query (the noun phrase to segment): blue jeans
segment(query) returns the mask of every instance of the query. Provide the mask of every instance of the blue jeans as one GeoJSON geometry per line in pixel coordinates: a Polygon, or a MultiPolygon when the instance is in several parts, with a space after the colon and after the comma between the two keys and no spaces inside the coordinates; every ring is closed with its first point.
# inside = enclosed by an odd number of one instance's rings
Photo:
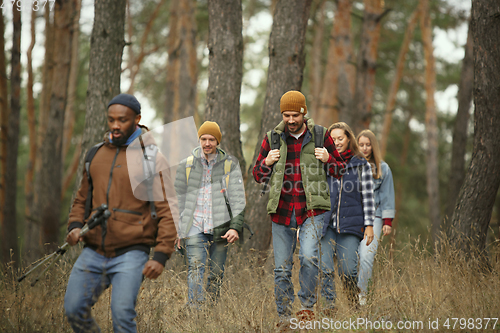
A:
{"type": "MultiPolygon", "coordinates": [[[[294,211],[289,226],[273,223],[272,224],[273,245],[275,265],[274,273],[275,287],[275,295],[278,315],[285,318],[290,317],[294,294],[293,284],[291,280],[293,264],[293,254],[296,248],[297,228],[297,223],[294,211]]],[[[316,295],[315,291],[317,284],[319,252],[319,244],[321,237],[324,215],[326,214],[321,214],[311,218],[307,218],[300,228],[299,238],[300,244],[299,256],[300,262],[299,280],[301,288],[298,295],[302,308],[311,309],[316,302],[316,295]]]]}
{"type": "Polygon", "coordinates": [[[322,271],[323,275],[321,295],[325,297],[327,307],[334,307],[336,297],[334,277],[334,256],[337,256],[338,271],[344,282],[348,288],[353,288],[353,283],[357,283],[358,247],[360,242],[360,238],[354,234],[339,233],[329,225],[325,235],[321,240],[321,249],[322,271]]]}
{"type": "Polygon", "coordinates": [[[358,248],[360,264],[360,269],[358,277],[358,286],[361,290],[362,293],[366,294],[368,290],[368,283],[371,278],[372,274],[374,260],[377,250],[382,230],[383,225],[383,221],[380,217],[376,217],[374,221],[373,232],[374,230],[374,238],[370,245],[366,247],[366,240],[362,240],[359,245],[359,250],[358,248]]]}
{"type": "Polygon", "coordinates": [[[210,272],[208,278],[206,290],[211,299],[215,301],[220,294],[220,289],[222,282],[224,271],[224,267],[227,255],[227,241],[213,242],[213,235],[198,233],[185,239],[186,252],[188,263],[188,305],[198,307],[199,303],[203,302],[205,298],[202,284],[205,272],[205,267],[207,263],[207,255],[208,257],[208,267],[210,272]]]}
{"type": "Polygon", "coordinates": [[[135,320],[136,314],[135,308],[137,296],[143,279],[142,271],[148,259],[148,254],[142,251],[134,250],[113,258],[108,258],[101,255],[89,248],[84,248],[73,268],[69,279],[64,302],[65,311],[71,326],[75,332],[101,332],[91,314],[91,309],[103,291],[112,285],[111,307],[114,332],[137,332],[135,320]]]}

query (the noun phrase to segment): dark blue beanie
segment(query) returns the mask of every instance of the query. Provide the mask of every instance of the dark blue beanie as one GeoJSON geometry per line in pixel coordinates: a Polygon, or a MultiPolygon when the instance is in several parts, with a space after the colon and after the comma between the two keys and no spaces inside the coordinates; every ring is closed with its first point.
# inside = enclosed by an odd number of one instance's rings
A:
{"type": "Polygon", "coordinates": [[[132,95],[123,93],[114,97],[108,104],[108,109],[111,105],[116,104],[118,104],[123,105],[128,107],[138,114],[141,114],[141,106],[137,99],[132,95]]]}

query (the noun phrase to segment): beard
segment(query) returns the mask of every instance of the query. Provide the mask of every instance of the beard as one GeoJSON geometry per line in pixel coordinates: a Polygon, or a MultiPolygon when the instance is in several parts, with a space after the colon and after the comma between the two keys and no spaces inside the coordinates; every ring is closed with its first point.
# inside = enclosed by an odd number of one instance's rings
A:
{"type": "Polygon", "coordinates": [[[112,134],[120,134],[122,135],[118,138],[114,138],[113,136],[112,141],[113,145],[117,146],[121,146],[125,145],[127,141],[130,137],[135,131],[135,126],[131,126],[130,128],[125,131],[113,131],[112,134]]]}
{"type": "Polygon", "coordinates": [[[290,126],[291,126],[289,123],[286,123],[287,128],[289,132],[293,134],[297,134],[301,133],[303,128],[304,122],[303,120],[295,122],[292,126],[292,129],[290,126]]]}

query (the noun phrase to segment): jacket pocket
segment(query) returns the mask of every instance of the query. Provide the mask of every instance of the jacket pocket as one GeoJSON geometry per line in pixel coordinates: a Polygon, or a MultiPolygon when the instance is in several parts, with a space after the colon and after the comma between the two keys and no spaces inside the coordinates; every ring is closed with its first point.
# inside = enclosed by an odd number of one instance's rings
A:
{"type": "Polygon", "coordinates": [[[143,223],[142,213],[135,211],[120,209],[115,208],[111,217],[108,221],[107,229],[107,238],[106,245],[112,248],[119,248],[130,245],[140,243],[143,235],[143,223]]]}

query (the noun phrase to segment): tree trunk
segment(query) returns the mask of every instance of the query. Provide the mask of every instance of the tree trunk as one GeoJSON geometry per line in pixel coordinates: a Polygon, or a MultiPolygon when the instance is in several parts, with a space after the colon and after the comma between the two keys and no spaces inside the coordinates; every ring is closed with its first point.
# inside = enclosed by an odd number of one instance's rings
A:
{"type": "Polygon", "coordinates": [[[471,106],[474,78],[474,69],[473,46],[472,32],[469,27],[467,42],[465,46],[465,54],[462,65],[462,69],[458,93],[458,109],[455,121],[453,137],[451,164],[449,175],[446,214],[444,220],[445,224],[444,228],[446,229],[452,217],[455,207],[459,192],[465,177],[465,158],[468,133],[469,113],[471,106]]]}
{"type": "Polygon", "coordinates": [[[63,0],[56,3],[54,9],[54,34],[55,38],[54,63],[54,72],[58,74],[53,77],[50,102],[49,120],[47,124],[47,129],[44,140],[41,146],[42,161],[40,177],[43,191],[40,197],[40,214],[42,233],[42,244],[48,244],[48,250],[52,251],[56,249],[59,242],[60,226],[61,201],[62,175],[63,171],[62,148],[64,137],[64,118],[66,106],[68,89],[71,58],[71,49],[73,33],[73,17],[75,13],[75,7],[74,0],[63,0]]]}
{"type": "Polygon", "coordinates": [[[167,77],[165,94],[166,100],[164,116],[164,122],[167,123],[187,117],[194,116],[197,112],[197,66],[196,43],[196,31],[195,10],[196,6],[193,0],[188,0],[184,1],[170,1],[170,12],[169,33],[167,41],[168,50],[167,77]]]}
{"type": "Polygon", "coordinates": [[[487,232],[491,217],[493,207],[500,183],[500,121],[500,114],[497,109],[500,104],[499,84],[500,80],[500,50],[498,46],[500,42],[500,22],[498,18],[500,11],[500,4],[495,0],[472,0],[472,26],[474,50],[474,101],[475,105],[474,134],[474,145],[471,163],[461,189],[453,217],[451,227],[448,231],[451,241],[468,258],[478,255],[484,255],[487,232]]]}
{"type": "Polygon", "coordinates": [[[11,259],[11,250],[13,254],[12,259],[16,267],[19,263],[19,257],[17,239],[17,216],[16,212],[17,192],[17,163],[19,140],[19,123],[21,107],[20,104],[21,80],[21,12],[13,5],[13,39],[11,65],[11,74],[10,78],[11,84],[11,95],[10,112],[8,116],[7,145],[6,156],[6,166],[5,173],[7,176],[5,180],[5,199],[4,203],[1,230],[2,242],[1,240],[2,256],[2,263],[8,263],[11,259]]]}
{"type": "Polygon", "coordinates": [[[36,33],[35,29],[36,19],[36,11],[32,11],[31,20],[31,43],[27,52],[27,69],[28,73],[27,94],[27,114],[29,138],[29,157],[26,171],[24,192],[25,196],[25,225],[31,224],[26,218],[31,215],[31,209],[33,208],[34,192],[34,186],[33,186],[35,166],[37,146],[36,141],[36,116],[33,91],[33,83],[32,52],[36,42],[36,33]]]}
{"type": "Polygon", "coordinates": [[[42,165],[42,151],[40,148],[40,143],[44,142],[49,118],[49,106],[53,74],[54,72],[54,24],[51,18],[50,6],[46,6],[44,17],[45,19],[45,47],[44,62],[42,70],[42,90],[40,95],[38,121],[37,138],[38,148],[36,152],[35,167],[35,178],[33,198],[32,203],[26,215],[24,250],[24,258],[29,262],[36,260],[42,255],[41,231],[40,208],[40,197],[44,190],[40,176],[42,165]]]}
{"type": "Polygon", "coordinates": [[[208,42],[209,56],[209,82],[205,110],[205,120],[215,121],[219,124],[222,134],[221,148],[238,159],[242,169],[246,170],[246,164],[242,153],[240,127],[240,98],[243,69],[242,63],[243,59],[242,14],[241,0],[214,0],[208,2],[209,22],[209,38],[208,42]]]}
{"type": "Polygon", "coordinates": [[[314,35],[312,48],[310,57],[311,57],[310,70],[309,89],[310,93],[308,111],[310,110],[315,117],[316,120],[319,115],[319,109],[321,90],[321,84],[323,75],[322,54],[325,25],[325,0],[318,0],[317,11],[317,20],[314,26],[314,35]]]}
{"type": "Polygon", "coordinates": [[[437,240],[437,233],[439,232],[440,220],[439,176],[438,164],[438,144],[437,121],[435,102],[434,96],[436,87],[436,79],[435,60],[433,55],[431,18],[429,12],[429,0],[422,0],[420,20],[426,65],[425,70],[426,109],[425,121],[426,125],[427,141],[426,163],[427,183],[427,188],[429,207],[429,216],[431,223],[431,234],[433,245],[437,240]]]}
{"type": "MultiPolygon", "coordinates": [[[[72,27],[73,33],[71,49],[71,56],[67,100],[64,119],[64,135],[62,155],[62,162],[66,161],[66,157],[71,146],[71,140],[73,136],[73,132],[75,123],[75,116],[74,109],[78,79],[79,61],[79,44],[80,28],[79,24],[81,8],[81,0],[75,0],[75,14],[73,20],[72,27]]],[[[64,197],[64,187],[62,194],[64,197]]]]}
{"type": "Polygon", "coordinates": [[[356,84],[354,98],[352,102],[353,106],[349,113],[342,114],[343,119],[352,127],[354,133],[358,133],[362,130],[368,128],[371,120],[372,97],[375,85],[375,75],[377,64],[377,52],[380,34],[380,22],[383,16],[382,10],[384,5],[382,0],[364,0],[364,15],[360,45],[357,57],[357,63],[356,84]]]}
{"type": "MultiPolygon", "coordinates": [[[[391,261],[394,257],[394,252],[396,248],[396,238],[398,227],[400,209],[401,201],[403,200],[404,194],[402,181],[398,181],[396,185],[396,190],[395,209],[396,211],[394,219],[392,223],[392,231],[390,240],[390,244],[389,257],[391,261]]],[[[403,148],[400,157],[400,162],[398,166],[401,170],[405,169],[407,162],[407,158],[409,151],[409,147],[411,135],[411,129],[409,125],[412,118],[412,114],[411,110],[407,117],[405,129],[405,133],[403,141],[403,148]]]]}
{"type": "MultiPolygon", "coordinates": [[[[5,31],[3,8],[0,7],[0,158],[1,162],[0,193],[0,212],[3,212],[5,206],[7,174],[6,173],[7,167],[8,121],[8,116],[10,113],[10,109],[8,99],[8,94],[5,52],[5,41],[4,37],[5,31]]],[[[3,226],[4,222],[3,213],[0,213],[0,226],[3,226]]],[[[0,254],[0,261],[4,262],[2,259],[3,253],[0,254]]],[[[3,229],[0,230],[3,234],[3,229]]]]}
{"type": "Polygon", "coordinates": [[[392,115],[395,109],[397,93],[398,92],[401,79],[402,79],[406,55],[407,55],[409,48],[420,12],[418,7],[412,14],[408,22],[408,25],[404,35],[403,42],[398,57],[396,68],[396,72],[390,87],[386,105],[383,128],[381,137],[380,146],[382,158],[384,158],[386,153],[388,136],[389,136],[392,120],[392,115]]]}
{"type": "Polygon", "coordinates": [[[315,123],[328,127],[339,120],[339,114],[346,114],[349,109],[354,91],[354,86],[356,69],[352,64],[352,59],[353,55],[352,51],[351,24],[351,16],[352,0],[339,0],[337,4],[337,10],[335,16],[335,20],[332,28],[328,53],[328,59],[323,80],[323,85],[320,98],[319,113],[315,123]]]}
{"type": "Polygon", "coordinates": [[[271,222],[266,210],[268,194],[261,196],[262,185],[256,183],[251,175],[254,163],[258,156],[262,140],[267,132],[276,126],[282,119],[279,107],[279,102],[282,95],[289,90],[301,90],[305,60],[304,48],[305,36],[311,3],[311,0],[279,0],[274,11],[273,23],[269,41],[269,64],[266,93],[258,142],[256,146],[253,162],[248,171],[249,175],[246,182],[246,192],[247,202],[252,204],[246,211],[245,221],[253,228],[255,234],[253,238],[245,243],[246,248],[254,248],[258,250],[268,250],[271,240],[271,222]]]}
{"type": "Polygon", "coordinates": [[[82,138],[80,161],[75,182],[75,192],[79,188],[82,175],[84,158],[89,148],[102,140],[107,127],[107,105],[112,98],[120,93],[120,85],[121,65],[124,45],[125,13],[126,4],[125,0],[103,0],[95,2],[94,7],[95,15],[93,28],[91,36],[91,41],[89,63],[89,82],[87,90],[86,107],[86,117],[84,130],[82,138]]]}

